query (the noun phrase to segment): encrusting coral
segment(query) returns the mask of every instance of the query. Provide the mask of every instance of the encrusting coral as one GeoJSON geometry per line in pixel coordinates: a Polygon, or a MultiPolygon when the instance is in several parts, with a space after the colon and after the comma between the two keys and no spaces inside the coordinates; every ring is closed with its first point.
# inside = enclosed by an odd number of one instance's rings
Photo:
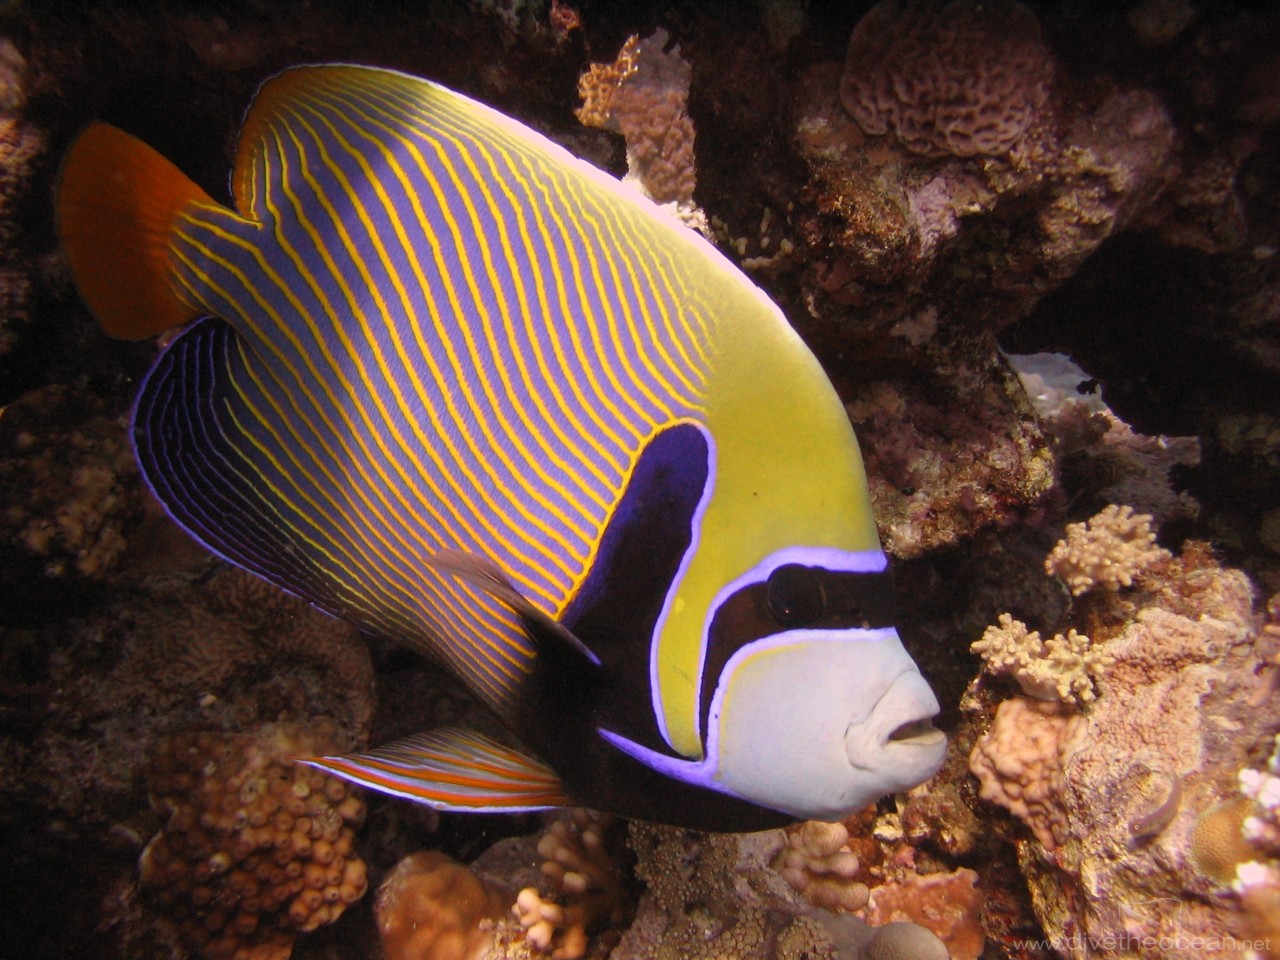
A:
{"type": "Polygon", "coordinates": [[[1095,698],[1095,680],[1114,660],[1103,651],[1092,647],[1089,638],[1080,634],[1073,628],[1046,641],[1041,638],[1038,631],[1028,631],[1026,625],[1006,613],[1000,615],[998,625],[988,627],[980,640],[971,644],[971,650],[984,658],[984,667],[989,673],[1010,675],[1016,680],[1024,693],[1036,699],[1086,703],[1095,698]]]}
{"type": "Polygon", "coordinates": [[[420,851],[406,857],[397,864],[379,887],[375,909],[380,936],[386,960],[480,960],[494,943],[494,921],[504,913],[505,904],[501,893],[489,887],[465,866],[439,851],[420,851]]]}
{"type": "Polygon", "coordinates": [[[283,960],[290,955],[295,936],[334,921],[366,891],[366,868],[353,849],[354,830],[364,820],[364,804],[345,782],[295,762],[292,757],[344,749],[334,724],[319,720],[311,724],[265,724],[254,734],[207,732],[178,734],[165,740],[153,762],[150,778],[153,805],[168,821],[144,851],[140,861],[142,886],[165,920],[175,924],[181,941],[206,960],[283,960]]]}
{"type": "Polygon", "coordinates": [[[1086,522],[1069,524],[1066,528],[1066,537],[1055,546],[1045,561],[1046,572],[1061,579],[1076,597],[1096,588],[1114,591],[1131,586],[1136,578],[1155,565],[1169,560],[1172,554],[1156,545],[1156,534],[1151,530],[1152,516],[1135,513],[1132,507],[1112,504],[1086,522]]]}
{"type": "Polygon", "coordinates": [[[1003,154],[1013,148],[1047,105],[1054,71],[1053,59],[1041,40],[1039,22],[1028,8],[1013,0],[955,0],[943,4],[913,0],[882,0],[858,21],[849,44],[840,87],[842,103],[867,134],[891,134],[911,151],[928,156],[951,155],[962,157],[1003,154]]]}
{"type": "Polygon", "coordinates": [[[864,950],[864,960],[869,960],[869,956],[884,956],[890,946],[911,947],[922,952],[904,956],[937,956],[937,946],[942,945],[949,960],[978,960],[983,954],[986,940],[981,922],[985,897],[978,884],[978,874],[972,869],[962,867],[950,872],[921,873],[907,872],[873,888],[865,916],[877,932],[869,950],[864,950]],[[894,931],[878,944],[885,931],[894,931]],[[906,930],[901,927],[914,927],[919,933],[906,930]]]}
{"type": "Polygon", "coordinates": [[[580,77],[579,92],[584,104],[575,112],[583,124],[621,133],[626,141],[629,174],[655,202],[692,207],[696,176],[694,149],[695,131],[686,109],[692,69],[676,47],[666,51],[669,36],[661,27],[644,40],[634,35],[627,39],[613,64],[594,64],[580,77]]]}

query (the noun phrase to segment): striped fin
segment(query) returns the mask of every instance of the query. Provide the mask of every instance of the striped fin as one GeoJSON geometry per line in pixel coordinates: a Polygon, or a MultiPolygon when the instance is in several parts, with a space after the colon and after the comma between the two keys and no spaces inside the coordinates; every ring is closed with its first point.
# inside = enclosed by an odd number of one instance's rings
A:
{"type": "Polygon", "coordinates": [[[177,167],[141,141],[105,123],[93,123],[81,133],[67,152],[59,176],[56,206],[57,230],[79,292],[107,334],[121,339],[141,339],[183,324],[202,312],[174,290],[169,248],[180,212],[196,204],[214,205],[212,200],[177,167]]]}
{"type": "Polygon", "coordinates": [[[297,759],[304,763],[374,790],[421,802],[439,810],[463,812],[512,812],[538,810],[571,804],[556,774],[540,761],[501,744],[481,734],[460,728],[448,727],[398,740],[369,753],[297,759]]]}

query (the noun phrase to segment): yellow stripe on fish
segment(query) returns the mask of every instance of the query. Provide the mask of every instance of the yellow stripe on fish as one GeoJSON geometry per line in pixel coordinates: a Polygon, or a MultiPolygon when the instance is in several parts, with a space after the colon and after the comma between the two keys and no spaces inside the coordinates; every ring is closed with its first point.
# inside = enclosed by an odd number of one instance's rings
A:
{"type": "Polygon", "coordinates": [[[80,291],[109,334],[140,337],[189,323],[161,356],[140,391],[132,431],[143,475],[175,520],[217,554],[363,628],[439,658],[510,726],[521,751],[459,730],[435,731],[368,753],[308,760],[349,779],[446,809],[525,809],[570,802],[703,829],[754,829],[801,817],[842,817],[883,793],[916,784],[940,764],[944,739],[927,724],[938,705],[893,631],[889,571],[878,541],[857,445],[841,403],[819,366],[774,304],[711,246],[629,189],[510,118],[426,80],[370,67],[330,65],[291,68],[263,85],[245,118],[232,178],[233,210],[218,204],[147,146],[115,128],[94,124],[71,147],[59,181],[58,226],[80,291]]]}

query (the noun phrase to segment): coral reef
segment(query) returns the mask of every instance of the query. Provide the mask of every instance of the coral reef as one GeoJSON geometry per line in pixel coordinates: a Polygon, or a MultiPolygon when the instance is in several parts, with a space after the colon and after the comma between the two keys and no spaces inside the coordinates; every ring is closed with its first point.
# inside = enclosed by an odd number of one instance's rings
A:
{"type": "Polygon", "coordinates": [[[669,36],[660,28],[642,41],[636,34],[627,39],[613,64],[594,64],[580,77],[579,93],[584,103],[575,113],[583,124],[619,132],[625,138],[630,179],[636,181],[647,195],[659,203],[673,203],[686,208],[692,207],[696,176],[694,149],[695,130],[686,109],[692,69],[676,45],[667,51],[669,36]]]}
{"type": "MultiPolygon", "coordinates": [[[[46,149],[47,134],[25,120],[27,63],[22,54],[8,38],[0,36],[0,360],[10,353],[18,339],[19,329],[30,322],[30,301],[33,291],[34,265],[24,237],[28,230],[22,219],[22,208],[27,199],[38,162],[46,149]]],[[[10,389],[7,385],[0,393],[0,403],[8,402],[10,389]]],[[[0,372],[9,373],[9,365],[0,361],[0,372]]]]}
{"type": "Polygon", "coordinates": [[[34,566],[45,578],[103,578],[111,573],[127,546],[127,533],[143,516],[144,495],[137,481],[137,470],[122,418],[105,415],[101,404],[79,400],[63,387],[53,386],[29,393],[6,410],[0,440],[0,490],[6,507],[0,513],[1,575],[16,589],[32,579],[34,566]]]}
{"type": "Polygon", "coordinates": [[[150,901],[163,909],[163,921],[175,924],[181,941],[205,959],[286,960],[295,936],[336,920],[366,889],[366,867],[353,850],[353,831],[363,822],[364,805],[345,782],[293,762],[291,757],[344,749],[334,725],[319,721],[311,724],[266,724],[253,734],[191,733],[174,735],[162,743],[150,769],[152,804],[167,819],[164,828],[146,847],[140,861],[141,883],[150,901]]]}
{"type": "MultiPolygon", "coordinates": [[[[881,529],[901,588],[900,631],[938,691],[954,749],[935,781],[850,822],[733,839],[634,826],[635,875],[623,850],[596,861],[589,824],[557,819],[539,833],[533,818],[458,819],[378,798],[358,843],[374,877],[431,837],[482,877],[510,891],[493,926],[495,956],[529,958],[549,923],[548,951],[629,957],[859,957],[938,954],[919,924],[872,927],[843,911],[865,894],[864,918],[914,917],[948,936],[953,955],[989,955],[1060,957],[1266,954],[1280,943],[1273,742],[1280,691],[1280,352],[1279,13],[1262,5],[1140,0],[1104,17],[1076,5],[889,2],[841,8],[789,1],[728,8],[679,0],[660,9],[494,0],[406,7],[292,1],[133,11],[74,0],[70,4],[6,4],[0,16],[0,559],[0,825],[8,842],[6,916],[28,957],[189,957],[137,877],[138,854],[159,825],[145,794],[146,759],[195,728],[231,744],[271,723],[330,716],[352,743],[389,739],[478,712],[424,662],[375,642],[207,559],[152,511],[129,454],[125,414],[154,348],[106,342],[74,298],[47,207],[60,151],[84,122],[105,117],[154,143],[218,198],[243,105],[262,78],[298,60],[375,62],[432,77],[528,122],[594,163],[622,172],[624,138],[633,179],[686,207],[695,188],[722,244],[780,304],[833,376],[860,437],[881,529]],[[1090,517],[1109,503],[1133,507],[1118,569],[1089,560],[1093,520],[1053,578],[1041,566],[1062,522],[1090,517]],[[1084,370],[1051,399],[996,347],[1069,352],[1084,370]],[[1251,575],[1269,604],[1260,627],[1246,576],[1223,565],[1201,538],[1251,575]],[[578,912],[614,882],[623,911],[578,912]],[[983,674],[954,709],[978,665],[965,643],[982,634],[983,674]],[[580,123],[572,115],[578,87],[590,96],[580,123]],[[525,918],[508,912],[525,887],[525,918]]],[[[369,897],[298,943],[298,955],[364,959],[379,949],[369,897]]],[[[471,881],[438,865],[425,875],[453,878],[439,900],[408,879],[394,909],[404,916],[449,903],[471,881]]],[[[402,949],[468,953],[479,920],[402,949]]]]}
{"type": "Polygon", "coordinates": [[[1240,899],[1246,936],[1266,946],[1259,952],[1273,960],[1280,955],[1280,735],[1277,736],[1265,770],[1247,768],[1240,771],[1239,784],[1246,815],[1237,835],[1251,848],[1250,853],[1238,856],[1233,886],[1240,899]]]}
{"type": "Polygon", "coordinates": [[[378,889],[376,913],[382,944],[387,960],[478,960],[490,950],[494,942],[493,921],[503,913],[505,902],[500,892],[487,886],[462,864],[437,851],[421,851],[405,858],[391,871],[378,889]]]}
{"type": "Polygon", "coordinates": [[[701,834],[637,823],[630,825],[630,841],[638,859],[635,873],[646,885],[635,920],[612,955],[619,960],[644,957],[656,960],[703,960],[731,956],[746,960],[770,958],[835,958],[833,936],[816,920],[798,908],[790,886],[767,866],[783,844],[780,830],[744,836],[701,834]]]}
{"type": "Polygon", "coordinates": [[[857,430],[868,467],[870,489],[885,547],[892,555],[905,559],[952,545],[986,527],[1008,525],[1049,493],[1055,480],[1054,456],[1040,425],[1028,414],[1025,397],[1007,369],[1002,366],[955,377],[944,395],[914,384],[881,382],[863,390],[846,408],[857,430]]]}
{"type": "Polygon", "coordinates": [[[1157,546],[1155,534],[1151,530],[1152,517],[1135,513],[1132,507],[1113,504],[1085,523],[1067,525],[1065,538],[1056,545],[1045,561],[1046,572],[1062,580],[1076,597],[1098,587],[1113,591],[1133,585],[1133,580],[1155,565],[1170,560],[1170,552],[1157,546]]]}
{"type": "MultiPolygon", "coordinates": [[[[1235,782],[1259,740],[1273,736],[1279,720],[1248,705],[1257,685],[1259,625],[1253,613],[1253,590],[1243,573],[1221,567],[1206,546],[1189,541],[1178,558],[1160,560],[1126,591],[1111,589],[1124,581],[1109,571],[1095,577],[1102,587],[1078,613],[1089,615],[1094,646],[1112,659],[1108,669],[1094,679],[1098,696],[1082,706],[1017,698],[998,703],[988,729],[976,742],[969,765],[982,784],[982,796],[1012,810],[1036,839],[1016,839],[1021,868],[1029,883],[1036,912],[1051,942],[1067,957],[1092,957],[1115,943],[1128,954],[1144,943],[1206,943],[1207,956],[1229,955],[1248,927],[1249,907],[1229,886],[1235,863],[1249,851],[1239,835],[1244,815],[1235,782]]],[[[1142,533],[1112,542],[1145,559],[1155,549],[1146,522],[1123,516],[1123,530],[1142,533]]],[[[966,697],[966,710],[985,715],[981,678],[966,697]]]]}
{"type": "Polygon", "coordinates": [[[1001,155],[1012,149],[1047,107],[1054,69],[1053,58],[1042,42],[1036,15],[1016,0],[977,3],[972,0],[953,0],[944,4],[897,0],[882,0],[859,20],[848,46],[840,87],[841,101],[867,134],[891,134],[910,151],[927,156],[1001,155]]]}
{"type": "Polygon", "coordinates": [[[881,884],[873,889],[866,915],[868,921],[879,931],[909,926],[929,932],[932,938],[925,938],[916,933],[908,934],[912,939],[908,941],[906,929],[894,934],[924,953],[935,950],[934,941],[941,942],[951,960],[977,960],[982,955],[986,940],[980,921],[981,912],[985,901],[982,891],[977,888],[978,874],[970,869],[962,867],[950,873],[910,874],[901,879],[881,884]]]}

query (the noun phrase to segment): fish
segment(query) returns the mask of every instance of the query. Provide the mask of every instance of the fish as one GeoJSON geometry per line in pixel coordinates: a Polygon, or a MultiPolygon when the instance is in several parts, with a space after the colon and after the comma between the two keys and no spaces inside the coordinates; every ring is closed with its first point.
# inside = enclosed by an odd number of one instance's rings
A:
{"type": "Polygon", "coordinates": [[[262,84],[242,121],[226,203],[218,201],[142,140],[96,121],[70,145],[59,173],[55,211],[59,236],[80,295],[107,335],[134,340],[172,332],[138,391],[130,429],[142,477],[172,519],[211,552],[365,631],[437,660],[506,728],[509,738],[457,727],[431,730],[363,752],[300,760],[358,784],[448,811],[516,812],[574,804],[641,820],[720,832],[766,829],[802,819],[836,820],[935,774],[947,740],[931,723],[939,703],[895,631],[891,567],[880,545],[860,451],[846,411],[820,364],[775,304],[711,244],[636,192],[515,119],[434,82],[375,66],[327,64],[291,67],[262,84]]]}

